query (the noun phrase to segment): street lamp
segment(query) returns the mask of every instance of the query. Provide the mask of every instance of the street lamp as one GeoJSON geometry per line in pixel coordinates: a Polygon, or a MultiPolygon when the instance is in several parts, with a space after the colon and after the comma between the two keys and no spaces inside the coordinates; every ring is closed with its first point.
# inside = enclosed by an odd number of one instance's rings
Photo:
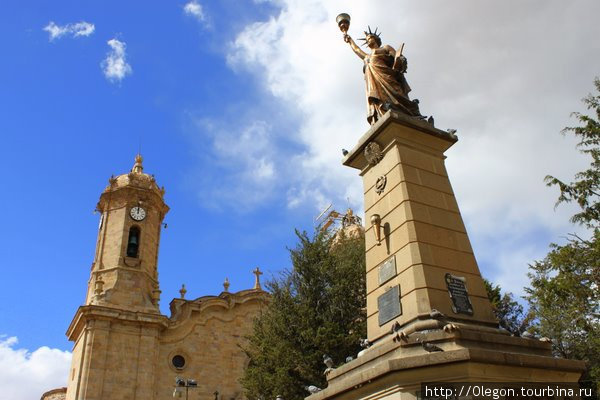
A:
{"type": "Polygon", "coordinates": [[[197,388],[198,386],[197,381],[193,379],[186,379],[179,377],[175,377],[175,388],[173,394],[173,398],[182,398],[185,391],[185,399],[188,400],[188,392],[190,388],[197,388]]]}

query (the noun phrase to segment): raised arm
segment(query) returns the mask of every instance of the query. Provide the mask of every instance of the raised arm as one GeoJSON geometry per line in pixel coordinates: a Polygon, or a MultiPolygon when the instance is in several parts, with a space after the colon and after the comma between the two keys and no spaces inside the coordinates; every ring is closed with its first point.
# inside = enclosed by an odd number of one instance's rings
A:
{"type": "Polygon", "coordinates": [[[353,40],[349,35],[345,34],[344,37],[344,41],[349,44],[352,49],[356,55],[362,59],[363,59],[368,56],[367,55],[353,40]]]}

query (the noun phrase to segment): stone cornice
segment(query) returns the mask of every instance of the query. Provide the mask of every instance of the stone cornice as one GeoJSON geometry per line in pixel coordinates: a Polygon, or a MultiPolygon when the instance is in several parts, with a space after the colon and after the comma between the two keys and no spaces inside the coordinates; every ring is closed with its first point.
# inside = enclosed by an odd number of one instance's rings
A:
{"type": "Polygon", "coordinates": [[[41,400],[43,400],[47,398],[47,397],[52,395],[64,393],[66,394],[67,388],[65,387],[60,387],[62,388],[58,388],[50,390],[41,395],[41,400]]]}
{"type": "Polygon", "coordinates": [[[358,144],[346,155],[342,161],[343,165],[361,170],[368,164],[363,153],[368,144],[373,142],[375,138],[384,149],[394,137],[394,132],[390,131],[389,127],[394,124],[409,128],[410,130],[417,131],[426,134],[430,137],[435,138],[436,146],[444,151],[458,141],[457,135],[435,128],[429,123],[423,120],[401,114],[393,111],[389,111],[368,130],[359,140],[358,144]]]}
{"type": "Polygon", "coordinates": [[[79,307],[66,333],[69,340],[74,341],[79,337],[87,321],[94,320],[117,321],[124,323],[128,323],[136,325],[145,325],[151,327],[157,327],[164,330],[168,325],[168,319],[165,315],[129,311],[110,307],[95,305],[86,305],[79,307]]]}
{"type": "Polygon", "coordinates": [[[97,209],[101,212],[110,211],[133,204],[132,202],[134,197],[131,196],[131,191],[139,193],[138,197],[144,197],[146,202],[150,203],[150,206],[156,209],[161,213],[161,217],[164,217],[170,208],[166,204],[163,199],[162,195],[155,190],[151,189],[143,188],[132,186],[122,186],[103,192],[97,205],[97,209]],[[112,204],[111,209],[107,210],[109,199],[112,204]]]}
{"type": "MultiPolygon", "coordinates": [[[[429,353],[407,357],[396,357],[378,362],[365,368],[357,368],[342,379],[338,379],[334,382],[329,381],[329,386],[320,392],[306,398],[312,400],[328,399],[335,397],[391,374],[418,368],[432,368],[446,364],[461,363],[491,364],[495,365],[530,368],[548,369],[552,370],[579,373],[585,369],[585,362],[577,360],[570,360],[544,356],[526,354],[510,353],[495,350],[463,348],[449,351],[429,353]]],[[[351,362],[364,365],[364,361],[359,358],[351,362]]]]}
{"type": "Polygon", "coordinates": [[[398,341],[391,338],[384,343],[372,346],[355,359],[332,370],[327,377],[329,387],[307,398],[311,400],[330,399],[376,380],[395,374],[402,373],[419,368],[436,368],[458,363],[469,363],[530,368],[569,372],[581,372],[585,367],[584,361],[563,359],[552,357],[550,343],[534,339],[529,339],[485,332],[470,331],[461,329],[449,333],[442,330],[433,330],[426,333],[416,333],[398,341]],[[421,347],[423,341],[444,347],[444,352],[425,352],[421,347]]]}
{"type": "Polygon", "coordinates": [[[170,304],[171,313],[170,322],[173,326],[180,324],[186,320],[192,312],[203,313],[212,308],[223,309],[227,310],[250,301],[268,302],[270,297],[269,293],[262,290],[250,289],[234,293],[224,292],[217,296],[212,295],[200,297],[194,300],[188,300],[177,298],[173,299],[170,304]]]}
{"type": "Polygon", "coordinates": [[[133,267],[123,266],[119,265],[119,266],[112,267],[93,270],[91,273],[93,277],[111,272],[117,271],[127,271],[132,273],[141,274],[152,283],[158,287],[159,281],[152,276],[145,270],[138,267],[132,268],[133,267]]]}
{"type": "Polygon", "coordinates": [[[265,304],[270,300],[270,294],[260,289],[250,289],[234,293],[224,292],[217,296],[203,296],[194,300],[188,300],[177,298],[173,299],[170,304],[171,313],[168,330],[173,332],[177,331],[177,336],[187,335],[197,322],[204,323],[211,319],[217,319],[226,322],[233,320],[237,316],[233,313],[226,313],[222,311],[234,310],[237,307],[246,303],[254,303],[265,304]],[[192,319],[192,314],[198,314],[198,318],[194,318],[194,323],[184,328],[192,319]]]}
{"type": "MultiPolygon", "coordinates": [[[[266,303],[271,299],[269,293],[262,290],[249,289],[234,293],[223,292],[218,296],[204,296],[193,300],[173,299],[170,304],[172,314],[171,319],[161,314],[155,314],[129,311],[106,306],[92,305],[80,306],[77,311],[66,333],[69,340],[76,341],[87,321],[96,320],[118,321],[124,323],[129,323],[137,325],[157,326],[161,329],[176,329],[189,321],[192,313],[204,314],[205,320],[216,318],[215,313],[210,313],[210,309],[230,310],[242,304],[251,302],[266,303]]],[[[225,321],[230,320],[234,317],[222,315],[217,318],[225,321]]]]}

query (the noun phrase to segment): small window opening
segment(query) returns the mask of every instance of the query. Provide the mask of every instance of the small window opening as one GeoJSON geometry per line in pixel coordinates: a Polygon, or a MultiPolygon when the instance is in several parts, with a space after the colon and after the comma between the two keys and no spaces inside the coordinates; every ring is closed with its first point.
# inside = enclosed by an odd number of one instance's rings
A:
{"type": "Polygon", "coordinates": [[[175,355],[172,359],[172,363],[175,368],[178,369],[183,369],[183,368],[185,365],[185,359],[183,356],[179,355],[175,355]]]}
{"type": "Polygon", "coordinates": [[[131,257],[136,258],[138,257],[140,230],[139,228],[134,226],[130,228],[127,249],[127,257],[131,257]]]}

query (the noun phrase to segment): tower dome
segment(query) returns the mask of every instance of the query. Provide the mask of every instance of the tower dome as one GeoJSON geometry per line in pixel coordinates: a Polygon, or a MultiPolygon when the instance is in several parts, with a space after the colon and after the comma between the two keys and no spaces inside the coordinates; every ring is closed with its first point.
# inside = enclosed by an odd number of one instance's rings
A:
{"type": "Polygon", "coordinates": [[[135,162],[130,172],[128,173],[119,175],[115,177],[113,175],[109,180],[109,185],[105,188],[104,193],[118,190],[124,187],[136,187],[141,189],[150,190],[156,193],[162,198],[165,192],[163,187],[159,187],[153,175],[148,174],[143,172],[143,157],[138,153],[135,158],[135,162]]]}

